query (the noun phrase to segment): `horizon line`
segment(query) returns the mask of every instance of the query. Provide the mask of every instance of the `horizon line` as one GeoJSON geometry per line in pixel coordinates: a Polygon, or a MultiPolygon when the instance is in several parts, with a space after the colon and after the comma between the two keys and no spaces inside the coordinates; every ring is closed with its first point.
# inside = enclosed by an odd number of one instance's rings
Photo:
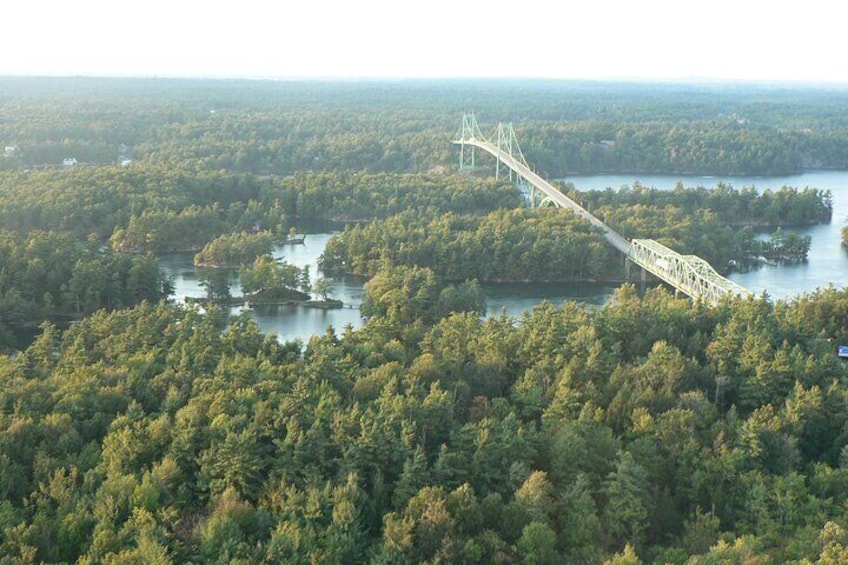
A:
{"type": "Polygon", "coordinates": [[[466,82],[485,81],[500,81],[507,82],[524,81],[547,82],[600,82],[713,84],[806,85],[833,86],[848,86],[848,79],[735,78],[712,76],[687,76],[683,77],[661,76],[606,76],[590,77],[586,76],[562,77],[540,76],[505,76],[501,75],[483,76],[459,76],[455,75],[435,76],[411,75],[404,76],[384,75],[359,75],[355,76],[337,75],[226,75],[154,74],[80,73],[22,73],[0,71],[0,78],[37,79],[136,79],[159,80],[258,81],[283,82],[405,82],[462,81],[466,82]]]}

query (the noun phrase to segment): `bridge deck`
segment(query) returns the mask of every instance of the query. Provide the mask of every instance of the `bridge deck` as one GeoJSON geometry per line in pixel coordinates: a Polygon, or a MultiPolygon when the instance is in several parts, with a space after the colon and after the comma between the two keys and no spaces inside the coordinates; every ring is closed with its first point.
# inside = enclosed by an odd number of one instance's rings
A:
{"type": "Polygon", "coordinates": [[[700,298],[714,306],[726,295],[751,295],[750,291],[718,274],[709,263],[694,255],[682,255],[656,241],[648,239],[633,239],[631,246],[630,259],[673,287],[694,298],[700,298]]]}
{"type": "Polygon", "coordinates": [[[457,141],[453,143],[463,143],[474,146],[489,152],[504,163],[561,207],[570,209],[603,231],[608,242],[625,255],[629,255],[630,249],[630,244],[628,240],[616,232],[578,204],[566,196],[555,187],[513,156],[491,144],[489,141],[474,140],[457,141]]]}
{"type": "Polygon", "coordinates": [[[603,231],[604,235],[608,242],[639,266],[670,285],[693,298],[700,298],[713,305],[717,304],[722,297],[732,294],[745,296],[752,294],[747,289],[721,276],[704,260],[692,255],[684,256],[653,240],[641,239],[635,240],[631,243],[581,206],[563,194],[559,190],[537,174],[525,163],[502,149],[483,139],[471,137],[454,141],[455,144],[468,145],[479,148],[491,154],[561,207],[570,209],[603,231]]]}

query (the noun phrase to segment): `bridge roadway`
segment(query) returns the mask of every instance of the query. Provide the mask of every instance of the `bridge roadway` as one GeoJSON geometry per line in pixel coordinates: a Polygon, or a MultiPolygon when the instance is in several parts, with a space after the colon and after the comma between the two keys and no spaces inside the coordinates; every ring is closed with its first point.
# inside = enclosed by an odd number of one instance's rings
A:
{"type": "Polygon", "coordinates": [[[563,194],[556,188],[529,168],[525,163],[506,151],[485,140],[474,137],[468,137],[453,142],[479,148],[491,154],[543,193],[553,202],[563,208],[568,208],[602,230],[607,241],[634,263],[675,288],[695,299],[700,298],[713,306],[719,303],[723,297],[730,295],[747,296],[753,294],[743,287],[721,276],[705,261],[694,255],[684,256],[653,240],[638,239],[631,242],[613,230],[581,206],[563,194]]]}
{"type": "Polygon", "coordinates": [[[631,245],[628,240],[613,230],[581,206],[569,198],[523,163],[505,151],[493,145],[489,142],[476,139],[463,140],[463,143],[477,147],[490,153],[504,163],[561,207],[570,209],[603,231],[607,241],[622,253],[629,256],[631,245]]]}

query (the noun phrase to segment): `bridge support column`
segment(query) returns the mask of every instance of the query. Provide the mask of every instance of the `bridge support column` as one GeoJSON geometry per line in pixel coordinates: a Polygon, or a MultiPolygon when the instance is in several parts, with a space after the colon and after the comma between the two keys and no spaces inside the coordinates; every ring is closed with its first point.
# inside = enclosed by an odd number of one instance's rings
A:
{"type": "Polygon", "coordinates": [[[644,294],[646,287],[647,275],[647,271],[643,268],[641,268],[640,285],[640,292],[644,294]]]}
{"type": "Polygon", "coordinates": [[[460,171],[471,170],[475,169],[475,157],[474,146],[469,146],[466,150],[466,145],[461,143],[460,150],[460,158],[459,169],[460,171]]]}
{"type": "Polygon", "coordinates": [[[625,256],[624,258],[625,276],[625,281],[629,282],[631,277],[631,273],[632,261],[625,256]]]}

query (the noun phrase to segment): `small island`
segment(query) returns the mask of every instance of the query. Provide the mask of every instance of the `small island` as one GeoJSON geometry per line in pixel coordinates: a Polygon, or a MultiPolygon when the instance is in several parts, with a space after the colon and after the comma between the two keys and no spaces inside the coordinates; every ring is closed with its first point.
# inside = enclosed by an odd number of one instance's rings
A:
{"type": "Polygon", "coordinates": [[[322,277],[322,278],[317,279],[311,290],[320,296],[321,300],[309,300],[304,305],[309,307],[327,309],[341,308],[344,306],[343,301],[329,297],[330,284],[332,279],[322,277]]]}
{"type": "Polygon", "coordinates": [[[251,305],[264,304],[280,304],[305,302],[309,300],[311,287],[308,267],[301,268],[290,264],[282,260],[276,260],[269,255],[263,255],[256,258],[251,267],[244,267],[240,269],[239,273],[246,302],[251,305]]]}
{"type": "Polygon", "coordinates": [[[251,267],[244,267],[239,271],[245,302],[250,305],[301,304],[305,306],[328,309],[343,307],[343,302],[329,297],[329,279],[319,278],[314,286],[310,283],[309,266],[298,267],[280,259],[276,260],[269,256],[261,256],[256,259],[251,267]],[[320,300],[313,300],[310,293],[314,293],[320,295],[320,300]]]}
{"type": "Polygon", "coordinates": [[[245,232],[226,234],[222,235],[207,243],[201,251],[194,256],[194,265],[198,267],[241,267],[252,264],[258,258],[264,256],[270,256],[274,243],[273,235],[267,231],[256,233],[245,232]]]}
{"type": "Polygon", "coordinates": [[[749,256],[753,260],[765,263],[798,262],[806,260],[810,247],[812,239],[810,235],[803,235],[793,232],[785,233],[780,227],[766,240],[754,240],[750,243],[749,256]]]}

